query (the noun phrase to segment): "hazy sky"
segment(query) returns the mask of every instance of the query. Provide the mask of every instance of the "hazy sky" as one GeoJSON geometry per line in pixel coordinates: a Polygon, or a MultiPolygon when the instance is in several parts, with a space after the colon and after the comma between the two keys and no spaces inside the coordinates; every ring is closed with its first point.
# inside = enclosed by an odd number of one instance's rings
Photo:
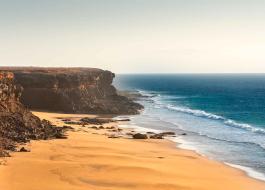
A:
{"type": "Polygon", "coordinates": [[[0,65],[21,66],[70,66],[97,67],[110,70],[117,73],[184,72],[265,72],[265,0],[92,0],[0,0],[0,65]]]}

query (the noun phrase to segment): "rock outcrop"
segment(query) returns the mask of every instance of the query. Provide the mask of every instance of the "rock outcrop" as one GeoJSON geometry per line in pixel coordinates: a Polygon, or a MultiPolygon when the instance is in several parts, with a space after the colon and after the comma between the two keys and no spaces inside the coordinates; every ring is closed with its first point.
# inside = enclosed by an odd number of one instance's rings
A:
{"type": "Polygon", "coordinates": [[[139,110],[143,108],[142,106],[134,102],[123,96],[118,95],[116,90],[112,83],[114,76],[112,72],[98,69],[86,68],[29,68],[21,67],[23,68],[2,67],[0,70],[10,71],[14,73],[16,84],[23,87],[23,91],[21,95],[21,102],[30,109],[69,113],[87,113],[110,114],[137,114],[139,110]]]}
{"type": "Polygon", "coordinates": [[[52,126],[46,121],[42,121],[37,117],[35,116],[21,104],[19,100],[22,93],[22,87],[14,84],[14,74],[9,72],[0,72],[0,156],[7,156],[8,154],[6,150],[16,150],[16,143],[22,143],[27,142],[31,139],[38,139],[57,138],[58,136],[62,136],[62,130],[52,126]]]}

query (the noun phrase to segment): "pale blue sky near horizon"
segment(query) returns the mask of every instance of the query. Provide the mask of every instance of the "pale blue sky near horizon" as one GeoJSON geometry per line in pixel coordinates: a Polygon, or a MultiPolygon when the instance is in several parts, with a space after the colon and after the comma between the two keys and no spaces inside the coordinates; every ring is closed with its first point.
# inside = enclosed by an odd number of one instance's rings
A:
{"type": "Polygon", "coordinates": [[[0,66],[22,66],[95,67],[110,70],[117,73],[265,73],[265,0],[259,0],[133,0],[22,0],[0,0],[0,66]]]}

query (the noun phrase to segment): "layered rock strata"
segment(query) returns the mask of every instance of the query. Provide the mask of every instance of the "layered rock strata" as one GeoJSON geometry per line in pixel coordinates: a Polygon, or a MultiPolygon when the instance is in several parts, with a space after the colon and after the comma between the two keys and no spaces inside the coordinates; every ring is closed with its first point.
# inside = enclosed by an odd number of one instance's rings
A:
{"type": "Polygon", "coordinates": [[[15,77],[15,83],[23,87],[23,91],[21,95],[21,102],[30,109],[58,112],[71,113],[84,113],[107,114],[136,114],[144,107],[130,100],[126,97],[118,95],[116,90],[112,83],[115,76],[112,72],[98,69],[86,68],[24,68],[26,67],[18,68],[2,67],[0,70],[3,70],[13,72],[15,77]]]}
{"type": "Polygon", "coordinates": [[[23,143],[27,142],[32,139],[63,138],[63,132],[61,128],[57,128],[53,126],[47,121],[42,121],[37,117],[33,115],[30,111],[23,106],[19,100],[22,94],[22,86],[14,84],[14,74],[9,72],[0,72],[0,156],[7,156],[9,150],[13,151],[16,150],[16,145],[19,143],[23,143]]]}

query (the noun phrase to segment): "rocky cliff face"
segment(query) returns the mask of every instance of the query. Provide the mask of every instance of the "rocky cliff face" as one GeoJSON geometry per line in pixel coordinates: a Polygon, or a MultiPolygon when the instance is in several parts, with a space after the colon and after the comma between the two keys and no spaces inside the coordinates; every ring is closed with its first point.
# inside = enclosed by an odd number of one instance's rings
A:
{"type": "Polygon", "coordinates": [[[15,150],[16,144],[17,143],[27,142],[31,139],[46,139],[61,134],[61,131],[51,126],[46,122],[42,121],[37,117],[35,116],[20,103],[19,99],[22,93],[22,87],[14,84],[14,74],[9,72],[0,72],[0,156],[6,156],[7,154],[6,150],[15,150]]]}
{"type": "Polygon", "coordinates": [[[112,85],[114,74],[108,71],[98,69],[76,68],[66,69],[68,68],[0,68],[0,70],[10,71],[14,73],[16,84],[23,87],[23,92],[21,96],[21,102],[29,108],[35,110],[42,110],[59,112],[70,113],[87,113],[110,114],[136,114],[142,106],[133,102],[127,98],[117,94],[116,90],[112,85]]]}

